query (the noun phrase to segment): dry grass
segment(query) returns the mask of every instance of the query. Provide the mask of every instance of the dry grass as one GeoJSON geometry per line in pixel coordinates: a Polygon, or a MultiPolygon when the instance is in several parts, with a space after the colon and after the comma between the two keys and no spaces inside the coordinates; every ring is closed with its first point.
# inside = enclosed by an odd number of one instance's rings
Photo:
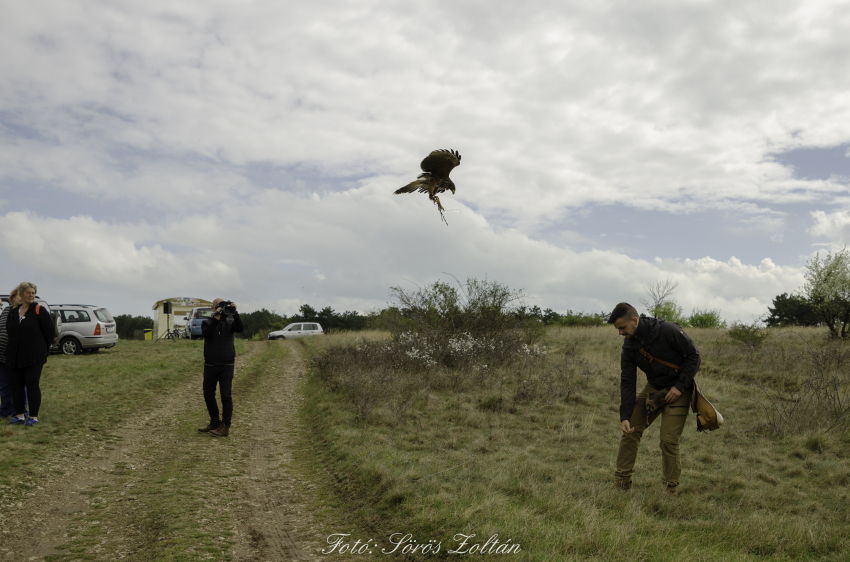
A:
{"type": "MultiPolygon", "coordinates": [[[[680,498],[668,499],[659,495],[660,461],[657,424],[646,432],[631,493],[610,489],[619,437],[619,351],[622,341],[612,328],[549,328],[544,341],[549,353],[542,359],[509,362],[485,373],[469,370],[456,375],[458,384],[437,384],[433,373],[397,371],[381,398],[373,401],[367,417],[352,403],[350,389],[327,383],[315,372],[307,389],[307,413],[326,441],[335,472],[361,497],[360,511],[387,527],[412,533],[417,541],[441,540],[444,552],[455,545],[453,535],[475,533],[482,542],[493,534],[523,546],[515,560],[652,560],[843,559],[850,545],[846,530],[850,524],[850,433],[847,423],[777,432],[766,413],[798,395],[802,384],[818,372],[808,345],[831,358],[830,376],[841,377],[845,344],[828,342],[825,331],[813,329],[773,330],[761,349],[747,348],[729,338],[724,330],[688,330],[704,356],[699,385],[727,419],[720,431],[698,435],[692,417],[682,438],[683,470],[680,498]],[[416,398],[398,404],[397,392],[412,392],[416,398]]],[[[348,334],[304,340],[316,357],[361,335],[348,334]]],[[[371,333],[368,341],[381,341],[381,334],[371,333]]]]}

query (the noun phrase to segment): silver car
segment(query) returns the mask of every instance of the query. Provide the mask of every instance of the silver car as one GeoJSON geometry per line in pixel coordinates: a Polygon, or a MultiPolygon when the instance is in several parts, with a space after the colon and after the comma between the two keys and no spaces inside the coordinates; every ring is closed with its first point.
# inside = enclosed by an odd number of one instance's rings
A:
{"type": "Polygon", "coordinates": [[[51,306],[61,315],[62,327],[59,337],[59,350],[66,355],[72,355],[79,354],[84,351],[96,351],[102,348],[111,348],[117,343],[118,339],[116,322],[106,308],[89,305],[61,304],[51,306]]]}
{"type": "Polygon", "coordinates": [[[311,322],[309,323],[296,323],[288,325],[284,329],[272,332],[268,334],[268,340],[290,339],[293,338],[311,336],[325,334],[320,324],[311,322]]]}

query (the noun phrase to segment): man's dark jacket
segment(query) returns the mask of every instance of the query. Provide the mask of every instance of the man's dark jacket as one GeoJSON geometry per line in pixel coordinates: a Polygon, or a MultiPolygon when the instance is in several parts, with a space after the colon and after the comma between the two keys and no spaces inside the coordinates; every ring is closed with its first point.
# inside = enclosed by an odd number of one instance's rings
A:
{"type": "Polygon", "coordinates": [[[220,320],[213,317],[202,321],[202,334],[204,338],[204,359],[206,365],[228,365],[234,363],[235,359],[234,333],[243,333],[244,326],[237,312],[231,317],[222,316],[220,320]]]}
{"type": "Polygon", "coordinates": [[[683,393],[692,386],[693,380],[700,366],[700,354],[691,339],[677,323],[652,318],[641,318],[633,337],[625,337],[621,353],[621,395],[620,420],[631,420],[636,400],[637,366],[645,373],[649,384],[659,390],[674,386],[683,393]],[[651,362],[639,352],[641,348],[653,357],[681,367],[681,372],[655,361],[651,362]]]}

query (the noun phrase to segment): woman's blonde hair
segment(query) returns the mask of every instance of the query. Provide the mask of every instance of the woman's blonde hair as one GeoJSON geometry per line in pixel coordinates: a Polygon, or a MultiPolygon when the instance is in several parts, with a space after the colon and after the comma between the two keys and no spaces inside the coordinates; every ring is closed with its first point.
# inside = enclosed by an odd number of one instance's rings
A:
{"type": "Polygon", "coordinates": [[[26,290],[32,288],[37,295],[37,286],[31,282],[25,281],[20,283],[17,287],[18,292],[22,298],[26,290]]]}

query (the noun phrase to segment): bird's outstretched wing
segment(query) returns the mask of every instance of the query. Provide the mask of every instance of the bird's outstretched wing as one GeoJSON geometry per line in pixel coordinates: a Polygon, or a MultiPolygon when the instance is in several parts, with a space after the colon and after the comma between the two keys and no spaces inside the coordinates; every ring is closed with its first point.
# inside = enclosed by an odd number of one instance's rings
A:
{"type": "Polygon", "coordinates": [[[421,163],[421,169],[425,172],[431,174],[432,177],[443,178],[448,178],[452,169],[460,164],[461,156],[457,151],[451,150],[440,149],[431,152],[421,163]]]}

